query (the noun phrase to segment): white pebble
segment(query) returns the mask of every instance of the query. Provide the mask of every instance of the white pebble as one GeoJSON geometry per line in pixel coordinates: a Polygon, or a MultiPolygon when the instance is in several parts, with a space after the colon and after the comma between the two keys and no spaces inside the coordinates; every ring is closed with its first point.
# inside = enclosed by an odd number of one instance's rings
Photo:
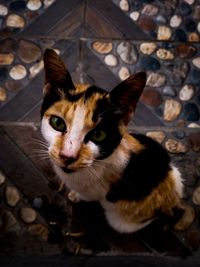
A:
{"type": "Polygon", "coordinates": [[[18,189],[12,186],[7,186],[6,190],[5,191],[6,201],[9,206],[14,207],[15,207],[20,200],[20,195],[18,190],[16,190],[18,189]]]}
{"type": "Polygon", "coordinates": [[[129,4],[127,0],[121,0],[119,3],[120,8],[124,11],[129,11],[129,4]]]}
{"type": "Polygon", "coordinates": [[[33,223],[36,219],[37,215],[36,211],[31,208],[27,207],[23,207],[25,208],[21,208],[20,213],[21,219],[26,223],[33,223]]]}
{"type": "Polygon", "coordinates": [[[192,62],[194,65],[195,66],[200,69],[200,57],[197,57],[193,59],[192,62]]]}
{"type": "Polygon", "coordinates": [[[200,128],[200,125],[196,123],[190,123],[190,125],[189,123],[187,127],[190,128],[200,128]]]}
{"type": "Polygon", "coordinates": [[[6,179],[3,173],[1,171],[0,173],[0,185],[4,183],[6,179]]]}
{"type": "Polygon", "coordinates": [[[184,85],[181,89],[179,93],[179,96],[180,100],[185,101],[187,101],[191,99],[194,94],[194,90],[192,85],[184,85]]]}
{"type": "Polygon", "coordinates": [[[170,28],[166,26],[159,26],[158,29],[157,39],[160,40],[169,40],[172,34],[172,32],[171,28],[170,28]]]}
{"type": "Polygon", "coordinates": [[[137,21],[140,15],[141,14],[137,11],[133,11],[130,15],[130,17],[133,21],[137,21]]]}
{"type": "Polygon", "coordinates": [[[107,65],[112,66],[113,66],[113,67],[117,65],[117,59],[114,55],[110,54],[106,56],[104,60],[107,65]]]}
{"type": "Polygon", "coordinates": [[[41,61],[37,63],[31,67],[30,68],[30,76],[28,77],[33,78],[43,69],[44,65],[43,61],[41,61]]]}
{"type": "Polygon", "coordinates": [[[175,15],[171,17],[170,22],[170,26],[174,28],[179,27],[182,21],[182,19],[180,15],[175,15]]]}
{"type": "Polygon", "coordinates": [[[147,42],[149,43],[143,43],[140,45],[140,49],[143,54],[145,54],[149,55],[153,53],[157,47],[157,46],[156,44],[152,42],[147,42]]]}
{"type": "Polygon", "coordinates": [[[120,79],[123,80],[127,79],[130,75],[128,68],[124,67],[120,67],[122,68],[120,69],[118,74],[120,79]]]}
{"type": "Polygon", "coordinates": [[[198,22],[197,27],[198,32],[200,33],[200,22],[198,22]]]}
{"type": "Polygon", "coordinates": [[[20,16],[15,14],[11,14],[7,17],[6,24],[8,27],[19,28],[23,28],[25,26],[25,22],[23,18],[23,17],[20,16]]]}
{"type": "Polygon", "coordinates": [[[27,4],[28,9],[32,11],[38,10],[42,5],[42,4],[40,0],[29,0],[27,4]]]}
{"type": "Polygon", "coordinates": [[[55,2],[57,0],[44,0],[44,4],[45,8],[47,8],[55,2]]]}
{"type": "Polygon", "coordinates": [[[196,0],[183,0],[190,5],[192,5],[195,1],[196,0]]]}
{"type": "Polygon", "coordinates": [[[5,6],[1,4],[0,5],[0,16],[6,16],[8,13],[8,8],[5,6]]]}
{"type": "Polygon", "coordinates": [[[23,79],[26,75],[27,72],[24,66],[19,64],[17,65],[16,65],[13,67],[11,69],[9,73],[10,77],[15,80],[19,80],[23,79]]]}

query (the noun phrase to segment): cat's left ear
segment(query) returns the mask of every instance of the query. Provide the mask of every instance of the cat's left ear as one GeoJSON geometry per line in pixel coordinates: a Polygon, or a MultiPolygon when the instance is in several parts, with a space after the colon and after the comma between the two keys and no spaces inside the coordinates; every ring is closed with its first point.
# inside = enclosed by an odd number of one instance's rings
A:
{"type": "Polygon", "coordinates": [[[121,114],[123,120],[126,125],[129,121],[133,112],[134,112],[137,103],[142,93],[146,83],[146,73],[144,72],[139,72],[131,76],[122,82],[116,87],[111,91],[110,96],[111,103],[113,104],[119,114],[121,114]]]}
{"type": "Polygon", "coordinates": [[[44,94],[48,92],[51,88],[59,88],[64,90],[66,89],[70,90],[75,88],[74,83],[73,85],[72,79],[64,63],[59,55],[52,49],[47,49],[44,54],[43,60],[44,62],[45,77],[45,81],[44,94]]]}

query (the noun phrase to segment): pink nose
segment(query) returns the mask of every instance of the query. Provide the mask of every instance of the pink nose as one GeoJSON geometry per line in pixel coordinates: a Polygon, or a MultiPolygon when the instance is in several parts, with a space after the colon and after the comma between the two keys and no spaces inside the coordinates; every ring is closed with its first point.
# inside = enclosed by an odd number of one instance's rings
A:
{"type": "Polygon", "coordinates": [[[74,162],[75,161],[75,157],[69,156],[66,155],[61,152],[60,153],[59,155],[60,157],[65,163],[66,164],[70,164],[74,162]]]}

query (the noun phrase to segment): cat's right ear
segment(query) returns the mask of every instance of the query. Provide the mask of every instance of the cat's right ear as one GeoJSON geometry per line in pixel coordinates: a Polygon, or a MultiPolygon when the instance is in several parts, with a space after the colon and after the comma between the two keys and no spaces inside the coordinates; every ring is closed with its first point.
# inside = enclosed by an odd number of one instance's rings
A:
{"type": "Polygon", "coordinates": [[[68,90],[75,89],[75,87],[72,81],[72,79],[64,63],[61,58],[55,51],[51,49],[47,49],[44,54],[43,60],[44,62],[45,80],[45,84],[43,92],[46,94],[53,88],[57,88],[63,90],[68,90]]]}
{"type": "Polygon", "coordinates": [[[133,75],[132,75],[122,82],[111,91],[110,96],[111,103],[114,105],[117,111],[123,118],[124,123],[127,125],[130,119],[132,114],[134,111],[136,107],[136,105],[142,93],[146,83],[146,73],[144,72],[139,72],[133,75]]]}

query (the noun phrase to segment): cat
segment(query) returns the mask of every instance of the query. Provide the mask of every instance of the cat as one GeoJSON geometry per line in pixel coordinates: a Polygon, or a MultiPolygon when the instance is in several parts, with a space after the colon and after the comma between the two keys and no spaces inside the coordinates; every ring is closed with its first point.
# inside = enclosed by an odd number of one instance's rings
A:
{"type": "Polygon", "coordinates": [[[45,85],[43,91],[44,96],[41,111],[41,131],[48,145],[48,152],[54,168],[62,183],[70,190],[68,197],[72,202],[85,201],[98,201],[103,208],[108,224],[116,231],[122,233],[131,233],[143,228],[152,222],[159,212],[169,215],[173,215],[173,208],[181,208],[181,201],[183,194],[183,184],[180,172],[171,162],[167,152],[162,146],[152,139],[144,135],[131,133],[127,131],[127,126],[135,110],[138,101],[146,83],[146,72],[139,72],[129,77],[113,89],[110,93],[96,86],[80,85],[74,85],[73,81],[60,56],[53,50],[47,49],[44,54],[45,85]]]}

